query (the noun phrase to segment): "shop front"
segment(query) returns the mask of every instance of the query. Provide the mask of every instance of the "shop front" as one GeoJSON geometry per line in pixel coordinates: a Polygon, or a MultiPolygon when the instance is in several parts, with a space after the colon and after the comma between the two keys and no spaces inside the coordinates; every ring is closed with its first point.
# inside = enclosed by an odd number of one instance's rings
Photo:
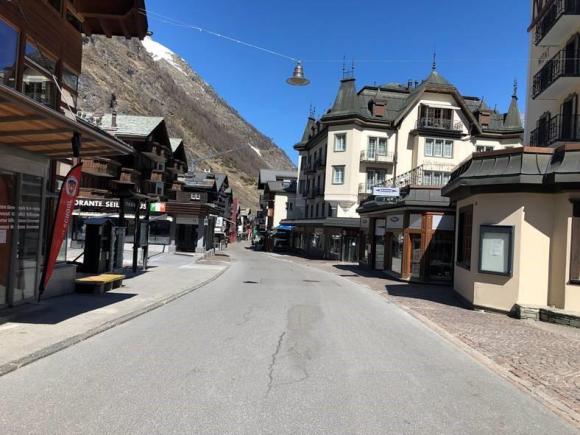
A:
{"type": "Polygon", "coordinates": [[[46,212],[45,189],[49,165],[46,159],[31,159],[23,154],[19,156],[0,148],[1,157],[0,162],[0,307],[17,305],[34,300],[39,283],[41,269],[43,264],[44,240],[44,216],[46,212]]]}
{"type": "MultiPolygon", "coordinates": [[[[381,271],[392,277],[408,281],[451,283],[453,278],[453,253],[455,214],[445,199],[440,197],[439,192],[428,195],[421,195],[411,189],[396,202],[386,202],[374,200],[368,201],[358,209],[364,219],[369,219],[369,226],[372,230],[371,252],[370,259],[360,265],[381,271]],[[423,198],[419,203],[412,200],[417,196],[423,198]]],[[[415,188],[414,190],[433,190],[429,188],[415,188]]]]}

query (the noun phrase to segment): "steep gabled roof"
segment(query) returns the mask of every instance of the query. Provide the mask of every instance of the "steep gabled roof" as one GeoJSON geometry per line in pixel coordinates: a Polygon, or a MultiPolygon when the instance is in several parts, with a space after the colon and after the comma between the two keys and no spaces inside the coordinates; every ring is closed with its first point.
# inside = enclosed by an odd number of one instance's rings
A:
{"type": "Polygon", "coordinates": [[[285,170],[260,169],[259,173],[258,184],[258,189],[263,189],[268,182],[272,181],[276,181],[282,179],[298,179],[298,174],[296,170],[289,171],[285,170]]]}

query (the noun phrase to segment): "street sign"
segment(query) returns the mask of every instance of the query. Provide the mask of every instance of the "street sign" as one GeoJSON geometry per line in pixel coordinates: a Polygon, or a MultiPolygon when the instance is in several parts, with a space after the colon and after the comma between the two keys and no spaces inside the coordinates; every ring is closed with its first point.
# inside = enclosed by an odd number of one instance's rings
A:
{"type": "Polygon", "coordinates": [[[399,197],[400,195],[400,189],[397,187],[377,186],[373,187],[373,196],[388,197],[399,197]]]}

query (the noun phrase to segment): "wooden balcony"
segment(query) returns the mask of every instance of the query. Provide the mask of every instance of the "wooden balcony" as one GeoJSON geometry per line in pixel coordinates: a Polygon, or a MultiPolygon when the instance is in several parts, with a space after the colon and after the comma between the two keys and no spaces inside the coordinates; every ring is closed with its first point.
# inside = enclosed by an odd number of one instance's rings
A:
{"type": "Polygon", "coordinates": [[[101,199],[106,197],[110,193],[108,190],[92,188],[90,187],[81,187],[79,190],[79,197],[82,198],[88,198],[101,199]]]}
{"type": "Polygon", "coordinates": [[[124,185],[135,185],[139,184],[140,176],[140,172],[130,168],[121,168],[121,172],[120,176],[118,180],[113,180],[113,183],[124,185]]]}
{"type": "Polygon", "coordinates": [[[165,163],[170,159],[171,153],[168,149],[161,145],[155,142],[150,142],[145,144],[143,148],[140,150],[143,155],[147,157],[151,160],[155,162],[161,162],[165,163]]]}
{"type": "Polygon", "coordinates": [[[114,178],[118,177],[121,164],[117,162],[110,159],[104,158],[91,158],[87,159],[84,159],[83,162],[82,172],[91,175],[101,177],[114,178]]]}
{"type": "Polygon", "coordinates": [[[152,170],[149,178],[148,181],[157,183],[159,182],[163,182],[164,180],[164,172],[162,171],[156,170],[152,170]]]}
{"type": "Polygon", "coordinates": [[[166,168],[169,171],[175,174],[184,174],[186,171],[186,165],[185,163],[178,160],[174,160],[167,163],[166,168]]]}

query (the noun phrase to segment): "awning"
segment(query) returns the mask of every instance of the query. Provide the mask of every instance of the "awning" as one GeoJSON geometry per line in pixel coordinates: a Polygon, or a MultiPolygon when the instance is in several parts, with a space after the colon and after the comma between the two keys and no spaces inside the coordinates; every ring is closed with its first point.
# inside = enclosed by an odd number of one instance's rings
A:
{"type": "Polygon", "coordinates": [[[83,28],[84,33],[88,35],[97,34],[106,35],[107,37],[118,36],[123,36],[127,38],[137,37],[143,40],[147,33],[148,25],[144,0],[76,0],[74,4],[76,11],[84,17],[83,28]]]}
{"type": "Polygon", "coordinates": [[[57,111],[41,104],[7,86],[0,85],[0,144],[55,159],[72,157],[71,140],[74,132],[81,134],[81,156],[85,157],[119,155],[133,153],[133,148],[115,137],[84,121],[71,119],[57,111]]]}
{"type": "Polygon", "coordinates": [[[458,110],[461,108],[460,107],[449,104],[442,102],[425,100],[421,100],[421,104],[427,106],[431,108],[448,109],[458,110]]]}

